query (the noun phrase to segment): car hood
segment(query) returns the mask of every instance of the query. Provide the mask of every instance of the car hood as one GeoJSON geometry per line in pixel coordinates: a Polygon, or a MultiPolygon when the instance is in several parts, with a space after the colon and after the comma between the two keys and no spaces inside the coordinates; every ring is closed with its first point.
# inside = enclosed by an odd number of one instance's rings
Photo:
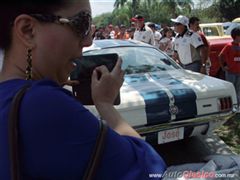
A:
{"type": "MultiPolygon", "coordinates": [[[[125,80],[120,92],[121,100],[121,104],[116,107],[120,112],[130,123],[132,125],[155,124],[192,118],[206,114],[216,113],[219,112],[218,102],[218,98],[227,96],[232,97],[232,101],[236,103],[236,99],[234,89],[231,83],[205,75],[180,69],[178,70],[164,71],[140,74],[125,75],[125,80]]],[[[93,107],[89,109],[96,112],[93,107]]]]}

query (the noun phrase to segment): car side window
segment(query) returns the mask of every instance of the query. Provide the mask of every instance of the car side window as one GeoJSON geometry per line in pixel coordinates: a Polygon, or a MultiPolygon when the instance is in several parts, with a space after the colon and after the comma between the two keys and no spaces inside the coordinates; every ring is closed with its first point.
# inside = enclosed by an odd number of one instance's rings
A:
{"type": "Polygon", "coordinates": [[[219,34],[216,28],[212,27],[205,27],[204,26],[203,31],[206,36],[219,36],[219,34]]]}

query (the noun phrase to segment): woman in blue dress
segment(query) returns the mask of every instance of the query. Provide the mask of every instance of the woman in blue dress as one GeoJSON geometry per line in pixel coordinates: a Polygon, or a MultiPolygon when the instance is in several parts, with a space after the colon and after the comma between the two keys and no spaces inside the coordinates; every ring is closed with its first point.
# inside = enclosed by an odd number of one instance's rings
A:
{"type": "MultiPolygon", "coordinates": [[[[40,0],[11,0],[0,3],[0,48],[4,50],[4,58],[2,70],[0,76],[0,180],[11,180],[8,135],[8,120],[10,105],[16,93],[26,84],[31,85],[22,99],[19,110],[19,146],[21,179],[64,179],[69,180],[82,179],[91,155],[99,130],[99,120],[92,114],[78,101],[74,98],[71,92],[61,87],[67,80],[70,73],[74,68],[73,60],[81,56],[83,48],[92,44],[91,29],[91,12],[89,0],[50,0],[46,1],[40,0]]],[[[92,97],[96,108],[101,116],[107,123],[107,133],[101,161],[97,170],[95,179],[110,180],[134,180],[149,179],[149,174],[163,174],[165,167],[165,163],[152,147],[140,138],[139,134],[124,120],[114,107],[113,103],[123,82],[124,73],[121,69],[121,60],[119,60],[111,73],[105,66],[96,67],[92,75],[92,97]]]]}

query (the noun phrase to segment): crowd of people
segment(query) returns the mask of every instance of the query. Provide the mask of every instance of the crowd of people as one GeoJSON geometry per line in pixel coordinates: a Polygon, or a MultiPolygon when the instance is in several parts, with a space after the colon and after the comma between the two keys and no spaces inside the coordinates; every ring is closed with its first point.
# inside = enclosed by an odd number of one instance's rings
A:
{"type": "Polygon", "coordinates": [[[206,74],[209,74],[206,70],[206,65],[208,61],[209,45],[204,35],[199,31],[200,29],[199,24],[200,20],[196,17],[191,17],[190,20],[186,17],[181,15],[175,19],[171,19],[173,27],[165,26],[160,29],[158,29],[156,24],[152,22],[145,22],[144,16],[137,15],[130,19],[131,23],[130,28],[123,25],[118,26],[114,26],[110,24],[104,28],[102,27],[96,29],[96,25],[92,25],[93,32],[93,39],[132,39],[144,42],[152,45],[160,49],[165,52],[177,62],[185,68],[187,69],[206,74]]]}

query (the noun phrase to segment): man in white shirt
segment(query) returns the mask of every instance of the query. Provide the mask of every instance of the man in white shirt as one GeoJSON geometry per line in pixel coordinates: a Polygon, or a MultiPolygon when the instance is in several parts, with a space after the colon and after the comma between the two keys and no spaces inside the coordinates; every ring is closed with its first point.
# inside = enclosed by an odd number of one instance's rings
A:
{"type": "Polygon", "coordinates": [[[151,28],[152,32],[153,30],[154,40],[154,46],[158,48],[159,50],[160,44],[159,43],[162,36],[161,33],[156,30],[156,26],[155,23],[150,22],[148,23],[144,24],[151,28]]]}
{"type": "Polygon", "coordinates": [[[135,30],[133,39],[136,40],[147,43],[153,45],[154,45],[154,35],[152,29],[147,26],[145,26],[144,22],[144,18],[142,16],[138,15],[137,15],[131,19],[131,20],[135,22],[135,26],[136,30],[135,30]]]}
{"type": "Polygon", "coordinates": [[[195,32],[191,31],[188,30],[188,27],[189,21],[187,17],[180,15],[175,19],[171,19],[172,22],[174,22],[174,30],[178,33],[175,38],[174,43],[174,53],[173,58],[183,66],[183,68],[197,72],[201,72],[204,73],[203,71],[205,68],[206,64],[206,60],[205,56],[206,56],[204,49],[204,44],[200,36],[200,35],[195,32]]]}

